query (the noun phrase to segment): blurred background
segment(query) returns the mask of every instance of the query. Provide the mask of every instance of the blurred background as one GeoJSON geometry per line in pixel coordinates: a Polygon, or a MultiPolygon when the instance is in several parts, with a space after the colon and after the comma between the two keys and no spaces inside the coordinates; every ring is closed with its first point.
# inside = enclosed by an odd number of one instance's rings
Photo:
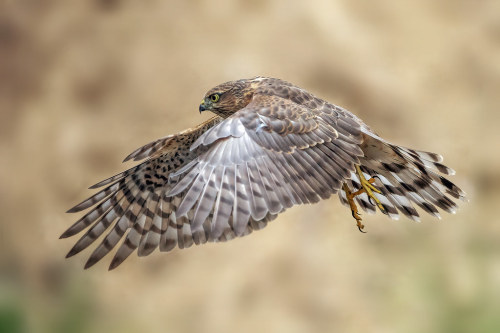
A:
{"type": "Polygon", "coordinates": [[[0,332],[413,332],[500,332],[500,222],[496,212],[500,198],[499,112],[500,108],[500,2],[495,0],[346,1],[213,1],[122,1],[2,0],[0,10],[0,332]],[[94,193],[86,187],[133,165],[120,163],[128,153],[150,140],[191,127],[210,116],[198,114],[198,103],[208,89],[222,82],[259,75],[278,77],[294,83],[357,114],[387,140],[407,146],[442,153],[446,164],[458,171],[451,179],[469,193],[472,200],[455,215],[443,215],[441,222],[424,215],[420,224],[408,220],[392,221],[379,214],[365,218],[367,234],[359,234],[349,211],[334,198],[316,205],[291,209],[263,230],[229,243],[212,244],[139,259],[134,255],[115,271],[107,272],[108,257],[87,272],[82,269],[90,250],[67,261],[63,258],[78,237],[61,240],[57,237],[80,216],[63,213],[70,207],[94,193]]]}

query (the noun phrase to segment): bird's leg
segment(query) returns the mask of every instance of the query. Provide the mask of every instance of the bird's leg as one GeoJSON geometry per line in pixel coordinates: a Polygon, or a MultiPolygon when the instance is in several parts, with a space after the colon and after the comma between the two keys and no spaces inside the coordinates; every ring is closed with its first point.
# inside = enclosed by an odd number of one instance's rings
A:
{"type": "Polygon", "coordinates": [[[348,187],[346,183],[344,183],[342,187],[342,188],[346,194],[346,197],[350,207],[352,214],[353,217],[356,221],[357,226],[360,232],[364,232],[363,230],[364,226],[361,222],[361,218],[358,211],[356,203],[354,201],[354,197],[364,192],[364,189],[361,189],[356,192],[352,193],[348,187]]]}
{"type": "Polygon", "coordinates": [[[358,165],[355,166],[362,188],[361,189],[354,193],[354,195],[358,195],[363,193],[365,192],[371,200],[372,198],[382,213],[386,214],[386,211],[384,207],[380,201],[374,194],[373,192],[375,192],[381,194],[381,191],[375,188],[372,184],[375,180],[373,177],[368,180],[364,177],[363,173],[358,165]]]}
{"type": "Polygon", "coordinates": [[[366,180],[359,166],[356,164],[356,171],[360,180],[361,188],[355,192],[351,192],[349,188],[346,183],[343,184],[342,189],[346,193],[346,197],[352,212],[352,215],[356,222],[359,231],[363,232],[364,226],[361,222],[362,220],[358,211],[356,203],[354,201],[355,197],[364,193],[368,194],[369,199],[373,199],[376,204],[381,211],[381,212],[385,213],[386,211],[384,207],[380,201],[372,192],[381,193],[381,191],[377,189],[372,185],[375,181],[374,177],[366,180]]]}

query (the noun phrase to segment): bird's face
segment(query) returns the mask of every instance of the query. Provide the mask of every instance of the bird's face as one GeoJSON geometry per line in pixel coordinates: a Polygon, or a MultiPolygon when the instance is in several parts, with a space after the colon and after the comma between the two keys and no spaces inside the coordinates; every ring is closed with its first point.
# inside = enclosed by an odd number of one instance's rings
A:
{"type": "Polygon", "coordinates": [[[249,80],[240,80],[238,81],[230,81],[217,86],[207,92],[199,107],[200,113],[204,111],[210,111],[224,118],[228,117],[239,110],[245,107],[250,101],[252,97],[249,80]]]}

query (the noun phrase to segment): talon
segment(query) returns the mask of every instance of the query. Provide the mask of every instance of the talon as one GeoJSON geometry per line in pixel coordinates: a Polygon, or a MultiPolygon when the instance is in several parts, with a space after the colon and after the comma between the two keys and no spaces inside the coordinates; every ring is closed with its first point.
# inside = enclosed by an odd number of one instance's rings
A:
{"type": "Polygon", "coordinates": [[[371,178],[367,181],[363,174],[363,173],[358,164],[355,167],[362,187],[363,188],[358,191],[355,193],[360,192],[359,194],[365,192],[368,196],[371,204],[376,205],[384,215],[386,211],[384,207],[380,201],[374,194],[373,192],[375,192],[381,194],[382,192],[376,188],[371,184],[375,182],[375,178],[371,178]],[[374,204],[370,201],[372,200],[376,203],[374,204]]]}
{"type": "Polygon", "coordinates": [[[364,229],[364,225],[361,222],[361,217],[358,211],[356,203],[354,202],[354,198],[357,194],[359,191],[352,193],[348,187],[347,184],[344,183],[342,188],[346,194],[346,197],[350,207],[353,218],[356,220],[356,224],[360,232],[365,233],[367,233],[361,229],[364,229]]]}
{"type": "Polygon", "coordinates": [[[373,192],[381,194],[383,193],[373,185],[371,184],[375,183],[375,176],[367,180],[364,175],[359,165],[355,166],[361,186],[360,189],[352,193],[345,182],[342,187],[346,195],[347,200],[351,209],[352,215],[356,222],[358,228],[360,232],[363,232],[364,226],[361,222],[362,220],[357,208],[354,198],[359,195],[366,193],[368,197],[370,204],[375,205],[379,208],[382,213],[386,214],[386,210],[383,205],[373,192]]]}
{"type": "Polygon", "coordinates": [[[372,198],[370,197],[368,197],[369,201],[370,204],[375,206],[376,204],[372,198]]]}
{"type": "Polygon", "coordinates": [[[363,232],[364,226],[361,222],[361,220],[357,220],[357,226],[359,231],[363,233],[367,233],[364,231],[363,232]]]}

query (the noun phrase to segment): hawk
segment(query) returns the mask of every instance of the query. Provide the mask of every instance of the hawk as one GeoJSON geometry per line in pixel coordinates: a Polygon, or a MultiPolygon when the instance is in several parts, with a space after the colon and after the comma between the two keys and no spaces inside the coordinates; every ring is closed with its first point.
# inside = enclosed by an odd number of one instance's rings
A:
{"type": "Polygon", "coordinates": [[[349,207],[360,231],[364,228],[358,207],[371,214],[378,210],[393,219],[398,219],[401,213],[414,221],[420,218],[415,206],[440,219],[438,208],[450,213],[456,213],[457,205],[453,199],[465,199],[465,192],[441,175],[451,175],[455,172],[441,163],[442,157],[438,154],[406,148],[390,143],[379,136],[360,119],[345,109],[327,102],[292,84],[276,78],[258,77],[223,83],[208,91],[199,107],[199,112],[210,111],[216,115],[196,127],[151,142],[131,153],[124,160],[144,161],[136,166],[91,186],[91,189],[105,187],[67,212],[74,213],[93,207],[62,234],[61,238],[70,237],[88,228],[66,256],[76,255],[106,233],[85,264],[85,268],[89,268],[104,257],[123,239],[108,269],[114,269],[136,250],[139,256],[146,256],[155,250],[166,251],[205,243],[231,240],[263,228],[279,214],[292,206],[317,202],[337,193],[342,203],[349,207]]]}

